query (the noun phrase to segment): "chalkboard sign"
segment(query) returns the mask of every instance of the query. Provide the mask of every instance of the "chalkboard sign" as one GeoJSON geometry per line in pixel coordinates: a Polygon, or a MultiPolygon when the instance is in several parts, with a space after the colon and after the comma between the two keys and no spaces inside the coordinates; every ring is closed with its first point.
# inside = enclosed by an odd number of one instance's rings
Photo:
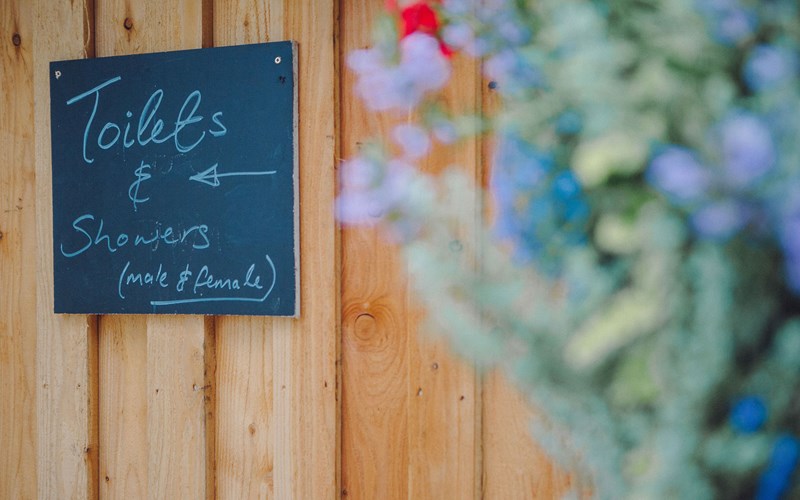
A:
{"type": "Polygon", "coordinates": [[[148,313],[266,315],[294,316],[298,315],[298,220],[295,47],[291,41],[231,47],[55,62],[50,63],[51,91],[55,313],[148,313]]]}

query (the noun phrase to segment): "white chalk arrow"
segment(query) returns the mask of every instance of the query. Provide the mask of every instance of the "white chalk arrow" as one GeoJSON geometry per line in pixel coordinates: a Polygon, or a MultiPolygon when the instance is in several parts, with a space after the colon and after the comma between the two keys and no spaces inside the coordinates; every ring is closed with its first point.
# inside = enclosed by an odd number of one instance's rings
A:
{"type": "Polygon", "coordinates": [[[218,163],[216,163],[206,170],[191,176],[189,179],[195,181],[203,183],[213,187],[218,187],[220,184],[220,178],[224,177],[245,176],[253,176],[272,175],[276,173],[276,171],[262,171],[240,172],[234,172],[218,173],[218,163]]]}

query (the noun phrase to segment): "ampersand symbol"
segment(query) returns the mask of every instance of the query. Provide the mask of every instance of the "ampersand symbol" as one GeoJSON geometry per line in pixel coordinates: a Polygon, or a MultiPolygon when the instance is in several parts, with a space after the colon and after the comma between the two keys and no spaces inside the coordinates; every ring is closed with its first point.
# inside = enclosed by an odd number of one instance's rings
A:
{"type": "Polygon", "coordinates": [[[128,192],[129,197],[133,204],[134,210],[138,211],[137,204],[146,202],[150,199],[149,197],[143,198],[139,198],[139,192],[142,182],[148,180],[153,176],[145,171],[151,169],[151,165],[147,164],[142,161],[141,166],[135,170],[134,174],[135,174],[137,178],[130,186],[128,192]]]}

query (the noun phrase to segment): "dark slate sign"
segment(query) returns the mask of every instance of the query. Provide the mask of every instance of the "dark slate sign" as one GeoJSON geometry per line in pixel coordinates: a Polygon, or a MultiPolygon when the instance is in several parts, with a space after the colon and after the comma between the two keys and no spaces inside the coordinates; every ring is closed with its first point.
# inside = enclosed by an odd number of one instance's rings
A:
{"type": "Polygon", "coordinates": [[[298,227],[295,56],[292,41],[263,44],[58,62],[50,64],[51,90],[55,312],[62,313],[149,313],[267,315],[294,316],[298,315],[298,227]]]}

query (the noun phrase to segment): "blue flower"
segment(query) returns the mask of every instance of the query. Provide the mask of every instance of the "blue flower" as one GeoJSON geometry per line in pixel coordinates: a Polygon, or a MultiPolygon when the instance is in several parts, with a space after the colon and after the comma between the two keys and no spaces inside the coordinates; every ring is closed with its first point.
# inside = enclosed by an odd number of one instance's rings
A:
{"type": "Polygon", "coordinates": [[[538,151],[525,141],[513,134],[502,136],[495,153],[491,185],[497,208],[495,230],[498,237],[509,240],[514,246],[516,259],[523,261],[536,260],[542,270],[553,272],[557,271],[559,260],[567,247],[585,243],[585,227],[590,215],[590,208],[584,197],[579,181],[571,170],[556,167],[552,156],[538,151]]]}
{"type": "Polygon", "coordinates": [[[791,477],[797,465],[800,454],[800,442],[792,436],[784,434],[779,437],[775,442],[767,469],[763,472],[760,478],[756,495],[756,500],[779,500],[790,484],[791,477]]]}
{"type": "Polygon", "coordinates": [[[539,152],[533,148],[525,141],[514,135],[510,134],[502,137],[497,146],[494,156],[494,168],[492,169],[491,188],[497,206],[498,216],[495,228],[499,237],[519,240],[526,224],[522,219],[521,204],[527,204],[531,194],[544,181],[552,167],[552,158],[539,152]]]}
{"type": "Polygon", "coordinates": [[[694,153],[688,149],[676,146],[670,146],[652,160],[647,172],[647,179],[654,187],[676,202],[681,203],[697,202],[703,199],[711,185],[712,178],[710,173],[706,167],[698,161],[694,153]]]}
{"type": "Polygon", "coordinates": [[[758,19],[754,12],[741,6],[738,0],[698,0],[698,7],[705,15],[710,25],[715,38],[723,44],[734,45],[748,38],[753,35],[758,25],[758,19]]]}
{"type": "Polygon", "coordinates": [[[718,201],[711,203],[701,208],[692,214],[691,221],[696,232],[701,236],[712,239],[719,240],[724,240],[730,238],[745,226],[750,219],[750,211],[740,203],[732,199],[725,199],[727,200],[718,201]]]}
{"type": "Polygon", "coordinates": [[[767,409],[762,399],[756,396],[747,396],[738,400],[731,411],[730,420],[731,425],[739,432],[745,434],[749,434],[760,430],[764,424],[767,418],[767,409]]]}
{"type": "Polygon", "coordinates": [[[556,131],[560,134],[567,135],[573,135],[579,133],[583,127],[582,120],[579,114],[573,111],[566,111],[559,116],[556,121],[555,126],[556,131]]]}
{"type": "Polygon", "coordinates": [[[790,288],[796,293],[800,293],[800,190],[795,189],[794,192],[789,192],[781,207],[777,211],[778,223],[778,236],[783,250],[785,261],[787,282],[790,288]]]}
{"type": "Polygon", "coordinates": [[[530,28],[517,17],[513,16],[507,9],[504,16],[495,16],[494,30],[501,38],[506,46],[522,46],[531,40],[532,34],[530,28]]]}
{"type": "Polygon", "coordinates": [[[758,92],[771,89],[787,81],[795,74],[797,67],[796,57],[789,50],[771,45],[765,45],[761,44],[753,48],[749,54],[743,69],[743,78],[750,89],[758,92]]]}
{"type": "Polygon", "coordinates": [[[498,91],[506,95],[516,95],[543,86],[544,80],[542,72],[529,61],[520,51],[513,49],[506,49],[490,57],[484,65],[485,76],[498,83],[498,91]]]}
{"type": "Polygon", "coordinates": [[[565,170],[556,176],[553,181],[553,193],[557,200],[564,202],[568,202],[574,199],[579,195],[581,190],[577,179],[571,171],[565,170]]]}
{"type": "Polygon", "coordinates": [[[721,125],[721,143],[725,170],[728,176],[728,182],[734,187],[740,189],[747,188],[775,166],[777,153],[771,132],[763,120],[756,116],[748,113],[741,112],[735,114],[724,121],[721,125]]]}

